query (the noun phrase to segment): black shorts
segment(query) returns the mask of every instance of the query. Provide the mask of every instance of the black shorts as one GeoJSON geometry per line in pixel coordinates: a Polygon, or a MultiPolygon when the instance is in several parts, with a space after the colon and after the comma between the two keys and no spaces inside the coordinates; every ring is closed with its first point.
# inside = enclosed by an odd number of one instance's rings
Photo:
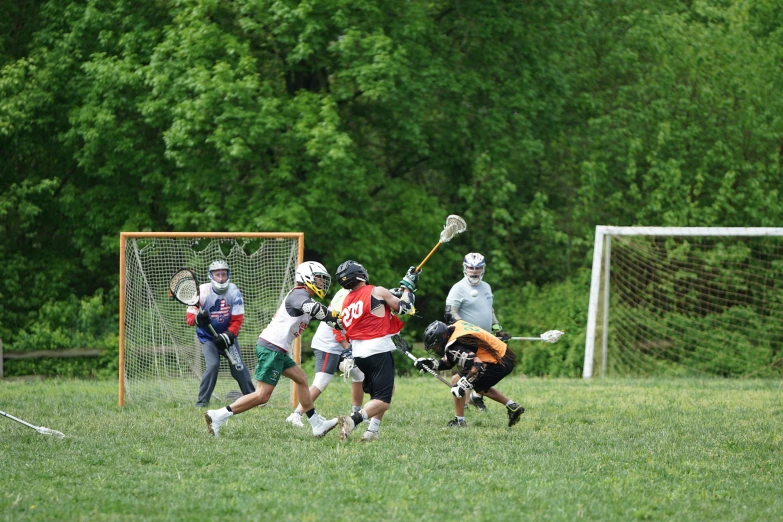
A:
{"type": "Polygon", "coordinates": [[[500,364],[487,364],[486,372],[476,381],[473,384],[475,392],[485,392],[495,385],[512,372],[515,364],[515,360],[508,356],[504,356],[500,364]]]}
{"type": "Polygon", "coordinates": [[[395,370],[393,357],[391,352],[386,352],[366,357],[355,357],[356,366],[364,373],[365,377],[363,383],[363,391],[370,395],[371,399],[379,400],[387,403],[391,402],[394,385],[395,370]]]}

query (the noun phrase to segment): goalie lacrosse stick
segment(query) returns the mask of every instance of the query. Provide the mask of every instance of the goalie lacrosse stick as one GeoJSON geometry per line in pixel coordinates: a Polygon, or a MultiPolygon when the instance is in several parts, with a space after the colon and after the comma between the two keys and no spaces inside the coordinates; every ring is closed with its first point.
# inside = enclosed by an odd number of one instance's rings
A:
{"type": "Polygon", "coordinates": [[[56,430],[53,430],[42,426],[38,427],[28,423],[18,418],[3,411],[0,411],[0,415],[2,415],[6,417],[22,424],[42,434],[55,436],[58,438],[64,438],[65,436],[63,433],[56,430]]]}
{"type": "MultiPolygon", "coordinates": [[[[401,337],[397,336],[393,336],[392,339],[394,343],[396,348],[403,353],[415,363],[417,359],[414,355],[410,353],[408,344],[401,337]]],[[[425,367],[425,371],[426,371],[451,388],[452,386],[451,382],[446,379],[439,374],[431,368],[425,367]]]]}
{"type": "MultiPolygon", "coordinates": [[[[187,268],[182,268],[176,272],[169,282],[169,290],[171,295],[180,302],[188,306],[195,306],[201,313],[199,284],[194,272],[187,268]]],[[[240,358],[235,344],[233,344],[226,350],[219,350],[227,356],[227,357],[236,370],[243,370],[244,366],[240,362],[240,358]]],[[[215,340],[218,336],[211,323],[207,326],[215,340]]]]}
{"type": "Polygon", "coordinates": [[[439,241],[420,264],[416,268],[416,272],[420,272],[424,265],[434,253],[440,245],[449,241],[456,235],[465,231],[467,227],[464,219],[456,215],[449,215],[446,220],[446,224],[443,231],[441,232],[439,241]]]}
{"type": "Polygon", "coordinates": [[[537,341],[544,341],[550,343],[554,343],[558,341],[565,333],[564,331],[555,330],[551,330],[544,333],[539,337],[511,337],[510,340],[537,341]]]}

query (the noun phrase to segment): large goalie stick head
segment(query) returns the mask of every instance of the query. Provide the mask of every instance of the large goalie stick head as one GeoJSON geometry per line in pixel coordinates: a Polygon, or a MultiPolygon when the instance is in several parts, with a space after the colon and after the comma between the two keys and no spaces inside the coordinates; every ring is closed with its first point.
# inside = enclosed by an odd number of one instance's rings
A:
{"type": "Polygon", "coordinates": [[[465,231],[467,227],[464,219],[457,215],[449,215],[446,220],[446,224],[443,231],[441,231],[439,241],[422,262],[416,267],[416,272],[420,271],[423,266],[433,254],[441,244],[448,242],[456,235],[465,231]]]}
{"type": "Polygon", "coordinates": [[[172,296],[182,303],[189,306],[197,306],[199,303],[199,286],[198,281],[193,271],[187,268],[182,268],[175,273],[170,280],[169,285],[169,289],[172,296]]]}

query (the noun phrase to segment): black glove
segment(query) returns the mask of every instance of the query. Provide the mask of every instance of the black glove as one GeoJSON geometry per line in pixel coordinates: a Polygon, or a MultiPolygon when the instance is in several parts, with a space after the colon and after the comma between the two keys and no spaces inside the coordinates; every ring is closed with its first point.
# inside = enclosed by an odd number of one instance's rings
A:
{"type": "Polygon", "coordinates": [[[422,373],[426,371],[426,367],[437,371],[440,366],[440,360],[429,358],[419,358],[414,362],[414,366],[422,373]]]}
{"type": "Polygon", "coordinates": [[[330,314],[323,321],[331,328],[344,331],[344,327],[340,318],[340,312],[333,310],[329,310],[330,314]]]}
{"type": "Polygon", "coordinates": [[[214,340],[214,342],[217,348],[225,350],[234,344],[235,337],[233,333],[229,331],[227,331],[218,335],[214,340]]]}
{"type": "Polygon", "coordinates": [[[412,292],[415,292],[418,283],[420,272],[417,272],[415,266],[411,266],[408,270],[403,278],[400,282],[400,285],[406,288],[412,292]]]}
{"type": "Polygon", "coordinates": [[[466,377],[462,377],[451,389],[451,393],[456,397],[461,397],[465,395],[467,390],[473,389],[473,385],[468,381],[466,377]]]}
{"type": "Polygon", "coordinates": [[[205,327],[209,325],[211,321],[209,312],[202,310],[196,314],[195,320],[195,324],[200,327],[205,327]]]}
{"type": "Polygon", "coordinates": [[[506,332],[502,328],[498,323],[492,325],[492,331],[495,336],[504,342],[508,342],[511,336],[506,332]]]}

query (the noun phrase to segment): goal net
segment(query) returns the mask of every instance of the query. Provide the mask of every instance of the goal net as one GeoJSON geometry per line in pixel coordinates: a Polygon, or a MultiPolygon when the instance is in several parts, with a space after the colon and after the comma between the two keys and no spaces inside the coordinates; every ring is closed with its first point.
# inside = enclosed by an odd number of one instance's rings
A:
{"type": "Polygon", "coordinates": [[[739,377],[783,376],[783,228],[600,227],[596,230],[583,377],[592,377],[594,365],[600,364],[601,375],[683,375],[739,377]]]}
{"type": "MultiPolygon", "coordinates": [[[[209,281],[207,270],[210,263],[217,259],[227,260],[230,270],[230,282],[236,284],[243,296],[245,311],[243,324],[237,339],[243,360],[252,376],[256,365],[255,345],[257,337],[270,320],[285,296],[293,288],[295,270],[303,255],[303,233],[121,233],[120,257],[120,334],[119,403],[159,398],[186,403],[195,403],[202,374],[205,370],[205,361],[194,328],[187,325],[185,318],[187,306],[169,297],[168,281],[179,268],[192,268],[201,284],[209,281]]],[[[221,356],[220,371],[213,397],[225,402],[228,392],[239,391],[239,386],[231,376],[228,360],[221,356]]],[[[298,357],[298,342],[293,354],[298,357]]]]}

